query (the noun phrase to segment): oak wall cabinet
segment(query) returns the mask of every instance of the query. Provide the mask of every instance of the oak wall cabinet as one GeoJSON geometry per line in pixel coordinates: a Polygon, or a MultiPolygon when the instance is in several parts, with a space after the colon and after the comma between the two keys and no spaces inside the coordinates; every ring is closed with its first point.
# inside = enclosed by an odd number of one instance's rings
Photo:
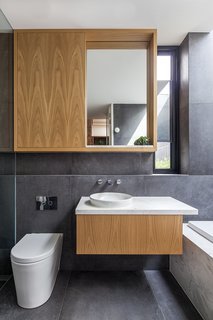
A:
{"type": "Polygon", "coordinates": [[[15,151],[65,151],[74,148],[80,148],[84,147],[85,122],[84,109],[84,75],[85,51],[84,46],[85,42],[84,37],[84,33],[66,32],[39,32],[35,31],[31,32],[27,32],[16,31],[15,34],[15,139],[15,151]]]}
{"type": "Polygon", "coordinates": [[[157,141],[156,126],[156,65],[157,51],[156,30],[126,29],[74,29],[70,30],[16,30],[14,35],[14,149],[18,152],[64,152],[69,151],[92,152],[152,152],[156,150],[157,141]],[[104,146],[87,146],[87,71],[87,54],[88,50],[114,49],[119,50],[137,50],[142,49],[146,50],[147,64],[147,90],[147,121],[146,128],[150,141],[150,146],[114,146],[110,145],[104,146]]]}

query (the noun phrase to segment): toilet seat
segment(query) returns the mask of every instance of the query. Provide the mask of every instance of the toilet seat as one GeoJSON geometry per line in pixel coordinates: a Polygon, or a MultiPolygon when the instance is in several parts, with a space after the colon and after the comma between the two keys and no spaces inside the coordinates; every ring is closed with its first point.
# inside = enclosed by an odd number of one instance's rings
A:
{"type": "Polygon", "coordinates": [[[34,263],[45,259],[49,256],[55,251],[59,237],[61,236],[60,234],[46,233],[36,233],[38,234],[32,233],[34,234],[27,234],[15,245],[11,251],[11,260],[14,262],[24,264],[34,263]]]}

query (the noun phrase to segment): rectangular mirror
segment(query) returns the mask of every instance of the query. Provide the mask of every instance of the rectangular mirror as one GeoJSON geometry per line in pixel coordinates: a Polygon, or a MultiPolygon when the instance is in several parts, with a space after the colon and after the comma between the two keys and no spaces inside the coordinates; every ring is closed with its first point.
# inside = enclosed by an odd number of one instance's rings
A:
{"type": "Polygon", "coordinates": [[[156,88],[156,70],[157,48],[156,30],[140,29],[123,30],[119,29],[111,29],[107,30],[97,29],[95,30],[91,29],[86,31],[86,84],[85,88],[86,104],[86,146],[92,151],[117,152],[121,151],[140,152],[152,152],[156,150],[157,143],[156,118],[156,99],[157,95],[156,88]]]}
{"type": "Polygon", "coordinates": [[[147,136],[147,49],[141,48],[134,49],[88,49],[87,52],[87,145],[122,146],[134,146],[135,141],[142,136],[147,136]]]}
{"type": "Polygon", "coordinates": [[[91,29],[86,31],[86,78],[85,94],[86,118],[86,145],[91,151],[116,152],[154,152],[157,146],[156,101],[157,94],[156,75],[157,45],[157,34],[156,30],[146,29],[91,29]]]}

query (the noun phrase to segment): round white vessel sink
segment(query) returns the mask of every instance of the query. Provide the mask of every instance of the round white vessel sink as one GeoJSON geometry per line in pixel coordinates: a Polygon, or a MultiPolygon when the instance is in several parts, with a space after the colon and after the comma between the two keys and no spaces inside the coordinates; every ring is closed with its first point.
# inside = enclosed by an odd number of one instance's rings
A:
{"type": "Polygon", "coordinates": [[[94,206],[99,207],[111,208],[112,207],[124,207],[130,205],[132,200],[132,196],[128,194],[122,193],[106,192],[102,192],[104,193],[97,193],[90,195],[90,201],[94,206]]]}

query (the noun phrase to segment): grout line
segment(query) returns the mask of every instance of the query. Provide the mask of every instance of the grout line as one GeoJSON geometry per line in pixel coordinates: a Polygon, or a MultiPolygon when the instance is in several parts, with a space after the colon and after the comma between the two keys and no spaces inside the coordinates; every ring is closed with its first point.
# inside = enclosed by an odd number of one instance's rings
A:
{"type": "Polygon", "coordinates": [[[70,281],[71,273],[70,271],[69,277],[67,281],[66,288],[65,286],[64,294],[61,304],[60,312],[59,313],[58,320],[60,320],[62,312],[62,311],[64,304],[66,294],[69,283],[70,281]]]}
{"type": "Polygon", "coordinates": [[[0,275],[0,281],[6,281],[10,279],[12,275],[0,275]]]}
{"type": "Polygon", "coordinates": [[[17,242],[17,214],[16,216],[17,210],[17,202],[16,204],[17,196],[16,198],[17,191],[16,176],[15,174],[14,183],[14,190],[15,188],[14,193],[14,239],[15,243],[14,246],[17,242]]]}
{"type": "MultiPolygon", "coordinates": [[[[6,285],[12,277],[12,275],[11,275],[9,276],[8,276],[7,280],[5,282],[0,288],[0,293],[2,290],[6,285]]],[[[4,280],[3,279],[3,281],[4,281],[4,280]]]]}
{"type": "MultiPolygon", "coordinates": [[[[144,273],[148,284],[150,288],[152,293],[153,293],[153,295],[158,307],[159,307],[159,311],[160,310],[164,320],[167,320],[162,309],[161,305],[160,305],[153,289],[151,284],[150,284],[149,280],[146,275],[146,270],[143,270],[144,273]]],[[[149,271],[148,269],[147,271],[149,271]]]]}

